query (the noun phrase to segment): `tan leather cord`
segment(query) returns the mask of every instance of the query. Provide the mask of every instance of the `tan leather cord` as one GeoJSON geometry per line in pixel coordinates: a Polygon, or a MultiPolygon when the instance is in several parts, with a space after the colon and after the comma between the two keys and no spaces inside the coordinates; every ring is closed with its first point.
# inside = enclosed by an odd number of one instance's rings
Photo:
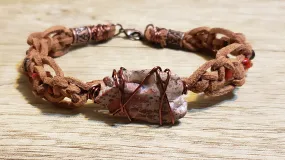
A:
{"type": "MultiPolygon", "coordinates": [[[[90,89],[96,85],[101,84],[100,80],[85,83],[73,77],[65,77],[63,72],[52,57],[58,57],[64,55],[73,44],[93,40],[96,42],[107,40],[115,36],[115,25],[112,24],[108,25],[100,25],[79,29],[71,29],[61,26],[55,26],[48,29],[43,32],[36,32],[31,34],[28,38],[27,42],[30,46],[27,52],[27,55],[24,61],[24,68],[31,81],[33,88],[33,92],[37,95],[42,97],[51,102],[58,103],[67,103],[67,106],[71,107],[84,105],[88,99],[95,98],[90,96],[90,89]],[[54,71],[56,75],[52,75],[44,69],[44,64],[50,66],[54,71]],[[75,36],[75,34],[89,31],[92,37],[75,36]],[[71,102],[65,101],[61,101],[66,97],[70,98],[71,102]]],[[[245,82],[245,74],[246,70],[243,63],[246,58],[251,57],[253,53],[251,46],[247,43],[243,34],[239,33],[235,33],[222,28],[217,28],[199,27],[184,33],[176,33],[182,36],[178,43],[179,47],[184,48],[190,51],[210,51],[216,54],[216,58],[207,62],[201,66],[190,76],[184,79],[186,89],[198,93],[203,92],[207,95],[214,96],[219,96],[232,91],[237,86],[242,86],[245,82]],[[233,74],[230,79],[226,79],[226,73],[229,69],[233,74]],[[228,57],[229,54],[236,56],[234,59],[228,57]],[[224,36],[220,38],[216,37],[219,34],[224,36]]],[[[169,30],[148,25],[145,31],[145,38],[147,41],[157,43],[164,47],[171,43],[169,36],[169,30]]]]}

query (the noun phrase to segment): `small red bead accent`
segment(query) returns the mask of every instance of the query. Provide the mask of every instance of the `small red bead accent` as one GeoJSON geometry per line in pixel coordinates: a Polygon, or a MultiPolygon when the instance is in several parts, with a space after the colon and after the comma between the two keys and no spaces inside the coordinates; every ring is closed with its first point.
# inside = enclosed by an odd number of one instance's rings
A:
{"type": "Polygon", "coordinates": [[[242,62],[243,66],[244,64],[245,69],[249,69],[252,65],[251,60],[250,60],[247,58],[245,58],[242,62]]]}
{"type": "Polygon", "coordinates": [[[39,76],[38,73],[32,73],[31,77],[33,78],[31,79],[35,79],[39,76]]]}
{"type": "Polygon", "coordinates": [[[228,80],[232,78],[233,77],[233,73],[232,70],[228,69],[226,69],[225,72],[225,79],[228,80]]]}

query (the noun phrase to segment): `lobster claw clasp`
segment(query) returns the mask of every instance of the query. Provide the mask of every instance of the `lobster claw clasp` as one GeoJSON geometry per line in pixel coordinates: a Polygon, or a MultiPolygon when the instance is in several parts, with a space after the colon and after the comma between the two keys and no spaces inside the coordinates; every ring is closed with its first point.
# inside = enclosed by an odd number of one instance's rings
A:
{"type": "Polygon", "coordinates": [[[139,31],[135,29],[124,29],[123,32],[129,39],[136,40],[140,40],[142,37],[142,33],[139,31]]]}
{"type": "Polygon", "coordinates": [[[124,33],[127,38],[133,40],[140,40],[144,37],[143,36],[142,32],[139,31],[135,29],[124,29],[122,25],[120,24],[118,24],[116,25],[120,27],[119,31],[116,35],[116,36],[122,33],[124,33]]]}

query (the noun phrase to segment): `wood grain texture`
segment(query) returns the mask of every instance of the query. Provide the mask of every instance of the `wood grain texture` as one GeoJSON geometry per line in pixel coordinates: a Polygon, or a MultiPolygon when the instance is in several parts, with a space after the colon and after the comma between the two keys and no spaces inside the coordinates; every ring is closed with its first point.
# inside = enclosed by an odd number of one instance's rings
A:
{"type": "MultiPolygon", "coordinates": [[[[92,1],[84,0],[71,2],[66,0],[59,1],[53,0],[48,1],[20,0],[1,0],[0,5],[0,109],[0,159],[285,159],[285,43],[285,1],[279,0],[254,0],[230,1],[226,0],[208,1],[183,0],[179,1],[166,0],[162,1],[146,0],[131,1],[101,0],[92,1]],[[245,34],[255,50],[257,55],[254,61],[254,67],[249,71],[246,84],[232,94],[217,98],[208,98],[192,94],[189,100],[189,113],[175,126],[160,126],[141,123],[130,123],[125,119],[116,118],[106,115],[106,110],[91,103],[82,108],[74,110],[67,110],[54,107],[49,103],[33,96],[27,79],[18,73],[17,68],[23,59],[27,48],[26,39],[31,32],[40,31],[54,25],[62,25],[72,27],[90,24],[106,23],[107,22],[120,23],[131,28],[144,29],[145,25],[152,23],[158,26],[184,31],[200,26],[221,27],[245,34]]],[[[174,72],[184,77],[189,75],[200,65],[211,57],[186,52],[167,49],[155,49],[138,42],[116,38],[107,43],[75,50],[68,54],[56,60],[67,76],[74,76],[85,81],[98,79],[111,74],[112,69],[122,67],[136,69],[152,68],[157,65],[170,68],[174,72]]]]}

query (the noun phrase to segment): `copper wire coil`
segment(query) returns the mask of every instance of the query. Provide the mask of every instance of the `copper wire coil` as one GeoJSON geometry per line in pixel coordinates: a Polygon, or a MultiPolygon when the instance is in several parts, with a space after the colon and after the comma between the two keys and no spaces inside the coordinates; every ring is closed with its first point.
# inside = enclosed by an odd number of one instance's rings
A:
{"type": "Polygon", "coordinates": [[[161,43],[163,39],[164,33],[162,33],[168,30],[164,28],[155,27],[153,24],[150,24],[146,26],[146,29],[144,34],[146,35],[146,32],[149,31],[150,35],[149,37],[145,37],[151,42],[152,42],[156,43],[161,44],[161,43]]]}
{"type": "Polygon", "coordinates": [[[144,33],[147,40],[154,43],[159,44],[162,46],[160,47],[165,47],[167,46],[171,48],[181,48],[182,46],[182,40],[184,36],[184,33],[182,32],[169,29],[157,27],[151,24],[150,24],[146,26],[146,28],[145,33],[144,33]]]}
{"type": "Polygon", "coordinates": [[[115,25],[111,24],[113,25],[102,25],[100,24],[96,26],[90,26],[91,34],[91,40],[95,41],[96,42],[97,42],[109,39],[113,36],[114,36],[115,29],[115,25]]]}

